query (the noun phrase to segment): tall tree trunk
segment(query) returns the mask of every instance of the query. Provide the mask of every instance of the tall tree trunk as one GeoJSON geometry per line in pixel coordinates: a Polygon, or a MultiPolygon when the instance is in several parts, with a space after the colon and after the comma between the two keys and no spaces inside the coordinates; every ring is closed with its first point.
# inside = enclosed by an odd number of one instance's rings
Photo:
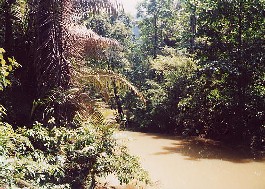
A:
{"type": "Polygon", "coordinates": [[[153,51],[153,59],[156,59],[157,58],[158,44],[158,22],[157,13],[155,13],[154,16],[154,36],[153,51]]]}
{"type": "MultiPolygon", "coordinates": [[[[49,95],[52,95],[53,90],[57,90],[57,95],[59,95],[69,88],[70,80],[70,76],[69,65],[64,56],[63,47],[63,0],[35,0],[35,16],[33,17],[35,25],[34,25],[36,36],[35,44],[33,47],[32,51],[34,55],[34,70],[36,77],[36,89],[37,99],[41,99],[45,98],[49,95]]],[[[54,116],[58,122],[63,122],[71,120],[72,114],[73,113],[69,113],[69,115],[65,115],[65,112],[71,111],[69,105],[67,105],[67,102],[62,104],[55,102],[48,102],[54,109],[53,115],[47,115],[48,117],[43,119],[45,123],[50,116],[54,116]]],[[[36,112],[40,112],[37,114],[43,114],[43,112],[46,107],[42,107],[36,112]]],[[[58,96],[56,100],[60,99],[58,96]]]]}
{"type": "Polygon", "coordinates": [[[190,24],[190,53],[193,54],[195,49],[195,43],[196,27],[197,22],[196,19],[196,5],[192,4],[190,5],[191,7],[190,24]]]}
{"type": "Polygon", "coordinates": [[[70,78],[69,73],[69,66],[63,55],[62,22],[62,2],[54,0],[40,0],[38,5],[37,26],[37,43],[35,67],[37,77],[38,87],[38,93],[39,97],[43,97],[51,90],[55,88],[61,87],[63,89],[67,89],[69,82],[70,78]]]}
{"type": "MultiPolygon", "coordinates": [[[[120,117],[120,119],[121,121],[124,117],[124,113],[122,107],[122,103],[118,93],[118,90],[115,79],[114,81],[112,81],[113,90],[114,94],[115,101],[117,106],[117,110],[120,117]]],[[[113,71],[114,70],[113,61],[114,52],[112,52],[112,49],[110,53],[109,57],[110,55],[110,60],[108,62],[108,69],[113,71]]]]}
{"type": "Polygon", "coordinates": [[[5,23],[5,38],[4,47],[7,52],[6,54],[7,58],[8,56],[14,54],[12,53],[13,47],[12,49],[13,41],[13,36],[12,19],[12,12],[11,7],[12,9],[12,4],[15,2],[11,0],[6,0],[4,3],[4,7],[5,13],[4,11],[5,23]]]}
{"type": "Polygon", "coordinates": [[[113,85],[114,95],[117,106],[117,110],[121,120],[124,118],[124,113],[122,108],[122,104],[120,98],[118,94],[118,89],[116,85],[116,83],[117,82],[113,81],[113,85]]]}

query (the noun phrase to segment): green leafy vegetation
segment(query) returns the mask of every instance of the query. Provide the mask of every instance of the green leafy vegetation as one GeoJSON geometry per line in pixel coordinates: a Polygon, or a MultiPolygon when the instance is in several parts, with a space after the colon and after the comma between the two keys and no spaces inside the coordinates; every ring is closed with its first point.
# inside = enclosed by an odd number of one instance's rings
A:
{"type": "Polygon", "coordinates": [[[131,117],[132,127],[137,127],[146,131],[154,131],[187,135],[201,136],[234,144],[245,144],[253,148],[264,149],[264,143],[264,75],[264,6],[264,1],[250,1],[246,0],[230,1],[201,1],[186,0],[188,1],[144,1],[138,8],[139,21],[138,25],[141,33],[140,41],[141,57],[134,61],[135,69],[140,75],[135,74],[131,76],[132,80],[139,84],[143,91],[146,91],[147,104],[146,108],[135,102],[126,102],[127,107],[133,114],[127,114],[131,117]],[[174,46],[164,43],[169,38],[174,42],[174,46]],[[173,9],[166,9],[168,2],[173,9]],[[174,47],[168,53],[168,46],[174,47]],[[170,10],[166,16],[164,10],[170,10]],[[172,32],[168,34],[163,32],[164,30],[172,32]],[[147,54],[149,58],[145,58],[147,54]]]}
{"type": "MultiPolygon", "coordinates": [[[[94,69],[91,62],[88,66],[87,60],[92,59],[100,64],[107,60],[105,52],[109,49],[116,49],[114,53],[119,53],[120,44],[113,39],[102,37],[80,24],[85,19],[81,13],[87,12],[95,16],[94,10],[108,12],[105,18],[112,16],[117,17],[119,9],[114,2],[97,2],[93,4],[68,0],[64,1],[0,1],[0,21],[5,27],[0,30],[1,36],[0,45],[7,49],[7,56],[4,56],[5,49],[0,48],[0,87],[1,93],[0,118],[0,187],[7,188],[94,188],[100,184],[97,179],[114,174],[122,185],[133,181],[149,183],[147,174],[141,167],[136,157],[130,155],[127,149],[115,135],[118,131],[116,124],[107,122],[102,114],[97,108],[95,100],[104,101],[96,94],[101,93],[106,100],[114,86],[110,83],[115,83],[115,90],[122,89],[133,90],[137,95],[141,96],[140,92],[123,76],[106,67],[101,69],[94,69]],[[78,21],[71,17],[73,13],[79,12],[78,21]],[[12,58],[6,58],[12,54],[17,58],[22,67],[12,58]],[[73,54],[73,50],[78,52],[73,54]]],[[[121,28],[125,26],[121,23],[117,26],[121,28]]],[[[125,40],[125,36],[120,36],[125,40]]]]}
{"type": "MultiPolygon", "coordinates": [[[[88,187],[93,188],[97,185],[96,178],[100,177],[104,177],[110,174],[115,174],[121,183],[128,184],[131,180],[136,180],[149,183],[147,174],[140,166],[137,158],[129,154],[126,147],[118,141],[114,134],[117,130],[116,126],[104,122],[99,120],[96,124],[92,122],[83,122],[79,119],[75,120],[75,128],[55,126],[55,120],[52,116],[47,126],[35,121],[31,128],[21,127],[15,130],[11,125],[0,120],[0,186],[7,188],[81,188],[88,187]]],[[[1,83],[6,84],[8,73],[18,66],[15,60],[9,59],[11,65],[7,66],[2,57],[2,70],[1,75],[5,80],[1,83]]],[[[7,114],[5,108],[1,106],[0,118],[7,114]]],[[[1,50],[1,57],[5,51],[1,50]]]]}
{"type": "Polygon", "coordinates": [[[19,65],[14,58],[8,58],[8,61],[5,60],[4,57],[5,50],[2,48],[0,48],[0,66],[1,70],[0,71],[1,75],[0,80],[0,90],[3,91],[3,89],[11,84],[11,83],[8,77],[12,71],[14,69],[18,67],[19,67],[19,65]]]}
{"type": "Polygon", "coordinates": [[[1,133],[1,170],[1,185],[12,188],[16,186],[20,186],[34,188],[72,188],[95,187],[97,177],[107,176],[109,174],[115,174],[121,183],[128,183],[134,179],[143,181],[147,181],[146,173],[139,167],[138,160],[134,157],[128,154],[126,147],[118,144],[113,134],[115,130],[112,126],[104,125],[98,125],[94,126],[88,123],[85,123],[77,128],[71,129],[63,127],[48,129],[40,123],[35,123],[32,129],[28,129],[22,128],[16,131],[13,130],[11,125],[2,122],[0,129],[1,133]]]}
{"type": "Polygon", "coordinates": [[[0,44],[0,72],[0,188],[95,188],[99,177],[115,174],[121,183],[128,183],[134,180],[148,182],[146,172],[142,170],[137,159],[129,154],[127,150],[115,136],[118,126],[127,129],[137,129],[148,132],[160,132],[174,135],[197,136],[225,142],[231,145],[245,145],[252,149],[265,150],[265,45],[265,21],[264,16],[265,2],[260,0],[144,0],[138,4],[137,18],[132,18],[122,11],[122,7],[116,1],[46,0],[1,0],[0,5],[0,44]],[[108,114],[107,122],[101,110],[114,109],[115,117],[108,114]]]}

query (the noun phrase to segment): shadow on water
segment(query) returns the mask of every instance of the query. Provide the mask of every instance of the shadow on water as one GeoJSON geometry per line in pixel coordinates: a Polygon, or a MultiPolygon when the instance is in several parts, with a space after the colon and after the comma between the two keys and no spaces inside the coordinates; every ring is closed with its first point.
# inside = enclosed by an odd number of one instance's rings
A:
{"type": "Polygon", "coordinates": [[[242,146],[236,145],[238,146],[227,145],[220,142],[208,139],[205,139],[197,137],[191,137],[187,138],[170,136],[157,134],[145,134],[155,139],[165,139],[173,141],[171,145],[163,146],[163,151],[154,154],[157,155],[164,155],[177,153],[182,155],[186,157],[185,159],[198,161],[204,159],[216,159],[225,161],[229,161],[235,163],[263,162],[265,162],[265,153],[261,151],[253,150],[241,145],[242,146]]]}

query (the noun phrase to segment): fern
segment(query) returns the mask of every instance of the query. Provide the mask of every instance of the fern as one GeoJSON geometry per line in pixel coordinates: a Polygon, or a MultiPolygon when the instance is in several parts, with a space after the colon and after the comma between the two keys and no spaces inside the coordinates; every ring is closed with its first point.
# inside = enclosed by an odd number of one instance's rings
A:
{"type": "Polygon", "coordinates": [[[86,86],[87,84],[91,84],[105,97],[107,102],[109,98],[109,90],[113,88],[113,82],[115,82],[115,85],[120,89],[131,90],[135,95],[139,97],[142,102],[145,103],[145,99],[141,92],[139,92],[137,88],[122,75],[114,72],[110,70],[95,69],[91,69],[84,67],[83,67],[78,70],[74,69],[72,78],[77,86],[86,86]]]}

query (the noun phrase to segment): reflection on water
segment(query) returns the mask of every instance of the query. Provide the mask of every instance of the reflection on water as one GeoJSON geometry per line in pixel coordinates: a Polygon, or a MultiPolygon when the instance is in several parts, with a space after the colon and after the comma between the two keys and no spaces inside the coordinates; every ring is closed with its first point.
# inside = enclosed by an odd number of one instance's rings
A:
{"type": "Polygon", "coordinates": [[[265,156],[258,152],[251,151],[241,146],[236,147],[221,145],[223,144],[210,140],[206,140],[198,138],[193,138],[185,139],[178,137],[172,137],[163,135],[132,132],[125,131],[127,132],[123,132],[124,137],[128,138],[128,147],[132,154],[140,156],[143,167],[149,172],[152,179],[156,184],[157,186],[152,188],[173,189],[265,189],[265,156]]]}
{"type": "MultiPolygon", "coordinates": [[[[228,146],[212,140],[207,140],[200,138],[196,137],[192,137],[187,139],[183,138],[172,138],[170,139],[177,141],[172,143],[170,146],[164,146],[162,151],[155,154],[160,155],[174,153],[178,153],[182,155],[187,157],[186,159],[192,160],[207,159],[216,159],[234,162],[237,163],[244,163],[256,161],[265,161],[265,157],[263,153],[259,151],[250,150],[250,149],[243,146],[228,146]]],[[[162,136],[153,136],[154,139],[165,138],[162,136]]]]}

